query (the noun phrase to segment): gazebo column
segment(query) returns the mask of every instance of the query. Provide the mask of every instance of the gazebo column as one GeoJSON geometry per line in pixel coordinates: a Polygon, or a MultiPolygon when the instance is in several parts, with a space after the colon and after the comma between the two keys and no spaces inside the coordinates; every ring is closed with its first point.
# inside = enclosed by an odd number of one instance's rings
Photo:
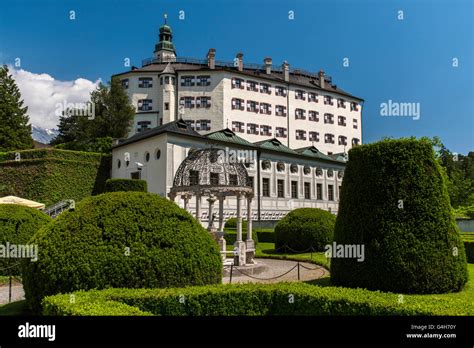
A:
{"type": "Polygon", "coordinates": [[[198,192],[198,194],[196,194],[196,218],[200,223],[201,221],[201,196],[198,192]]]}
{"type": "Polygon", "coordinates": [[[207,200],[209,204],[209,215],[208,213],[209,219],[208,228],[207,228],[209,232],[215,232],[216,230],[213,224],[214,208],[214,204],[216,200],[211,194],[207,200]]]}
{"type": "Polygon", "coordinates": [[[237,197],[237,238],[234,244],[234,248],[235,252],[234,257],[234,265],[239,266],[245,265],[246,261],[246,244],[242,240],[242,222],[241,195],[242,194],[238,193],[236,199],[237,197]]]}
{"type": "Polygon", "coordinates": [[[226,259],[226,241],[224,237],[224,200],[225,196],[221,194],[218,196],[219,206],[219,221],[218,232],[217,232],[219,248],[221,252],[221,255],[224,262],[226,259]]]}
{"type": "Polygon", "coordinates": [[[248,264],[252,264],[254,263],[255,251],[255,244],[253,239],[252,238],[252,196],[248,194],[247,199],[247,229],[246,250],[246,263],[248,264]]]}
{"type": "Polygon", "coordinates": [[[223,232],[224,228],[224,194],[223,196],[222,194],[218,196],[219,206],[219,225],[218,230],[221,232],[223,232]]]}
{"type": "Polygon", "coordinates": [[[190,197],[190,195],[186,194],[182,196],[182,198],[184,201],[184,210],[186,210],[187,212],[188,209],[190,197]]]}

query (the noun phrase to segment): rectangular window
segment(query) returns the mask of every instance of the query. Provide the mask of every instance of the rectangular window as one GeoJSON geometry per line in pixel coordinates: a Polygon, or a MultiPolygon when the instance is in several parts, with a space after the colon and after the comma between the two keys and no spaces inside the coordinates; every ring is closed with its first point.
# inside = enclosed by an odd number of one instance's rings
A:
{"type": "Polygon", "coordinates": [[[197,76],[197,81],[198,79],[197,86],[209,86],[211,84],[210,81],[210,76],[206,75],[199,75],[201,76],[197,76]]]}
{"type": "Polygon", "coordinates": [[[328,199],[329,201],[333,201],[334,199],[334,186],[332,185],[328,185],[328,199]]]}
{"type": "Polygon", "coordinates": [[[255,101],[247,101],[247,111],[252,112],[258,113],[259,111],[259,103],[255,101]]]}
{"type": "Polygon", "coordinates": [[[286,107],[281,105],[276,105],[275,108],[276,116],[282,116],[286,117],[286,107]]]}
{"type": "Polygon", "coordinates": [[[171,77],[167,76],[165,78],[165,84],[170,84],[170,78],[171,77]]]}
{"type": "Polygon", "coordinates": [[[233,98],[232,101],[232,109],[239,110],[244,110],[244,100],[242,99],[237,98],[233,98]]]}
{"type": "Polygon", "coordinates": [[[263,197],[269,197],[270,195],[270,186],[269,188],[270,183],[270,179],[268,178],[262,178],[262,193],[263,197]]]}
{"type": "Polygon", "coordinates": [[[273,135],[272,134],[272,127],[267,125],[260,125],[260,135],[269,136],[273,135]]]}
{"type": "Polygon", "coordinates": [[[199,108],[210,108],[211,106],[211,97],[197,97],[196,100],[196,107],[199,108]]]}
{"type": "Polygon", "coordinates": [[[351,103],[350,110],[353,111],[358,111],[358,103],[352,102],[351,103]]]}
{"type": "Polygon", "coordinates": [[[254,81],[248,80],[247,83],[247,90],[249,91],[253,91],[258,92],[258,83],[254,81]]]}
{"type": "Polygon", "coordinates": [[[298,199],[298,185],[297,181],[291,181],[291,197],[296,199],[297,197],[298,199]]]}
{"type": "Polygon", "coordinates": [[[189,181],[191,186],[200,184],[199,183],[199,171],[194,170],[190,170],[189,173],[189,181]]]}
{"type": "Polygon", "coordinates": [[[270,87],[272,87],[268,84],[264,83],[260,83],[260,92],[262,93],[271,94],[271,90],[270,87]]]}
{"type": "Polygon", "coordinates": [[[306,140],[306,131],[302,130],[296,130],[296,140],[306,140]]]}
{"type": "Polygon", "coordinates": [[[122,80],[121,81],[122,86],[124,89],[128,89],[129,87],[129,79],[124,79],[122,80]]]}
{"type": "Polygon", "coordinates": [[[138,171],[134,172],[132,172],[131,175],[131,179],[136,180],[140,180],[140,172],[138,171]]]}
{"type": "Polygon", "coordinates": [[[194,76],[182,76],[181,79],[181,86],[193,86],[195,85],[194,80],[194,76]]]}
{"type": "Polygon", "coordinates": [[[244,133],[244,123],[242,122],[237,121],[233,121],[232,124],[232,131],[235,132],[240,133],[244,133]]]}
{"type": "Polygon", "coordinates": [[[314,141],[319,142],[320,138],[319,140],[319,133],[314,131],[310,131],[309,134],[309,139],[310,141],[314,141]]]}
{"type": "Polygon", "coordinates": [[[338,116],[338,125],[342,126],[346,126],[346,117],[342,116],[338,116]]]}
{"type": "Polygon", "coordinates": [[[347,137],[343,136],[339,136],[338,139],[338,144],[341,145],[347,145],[347,137]]]}
{"type": "Polygon", "coordinates": [[[152,83],[152,78],[151,78],[145,77],[147,78],[139,78],[139,83],[138,87],[141,88],[152,88],[153,84],[152,83]]]}
{"type": "Polygon", "coordinates": [[[260,103],[260,113],[264,114],[271,115],[271,105],[266,103],[260,103]]]}
{"type": "Polygon", "coordinates": [[[323,199],[322,196],[322,184],[318,183],[317,186],[317,200],[321,200],[323,199]]]}
{"type": "Polygon", "coordinates": [[[325,96],[324,99],[324,104],[327,105],[333,105],[333,98],[330,96],[325,96]]]}
{"type": "Polygon", "coordinates": [[[150,129],[151,121],[140,121],[138,122],[137,123],[138,127],[137,128],[137,133],[142,132],[147,130],[150,129]]]}
{"type": "Polygon", "coordinates": [[[360,142],[358,138],[353,138],[352,141],[352,145],[357,146],[355,145],[359,145],[360,142]]]}
{"type": "Polygon", "coordinates": [[[338,99],[338,105],[337,103],[338,108],[346,108],[345,100],[343,99],[338,99]]]}
{"type": "Polygon", "coordinates": [[[232,88],[244,89],[244,80],[239,78],[232,78],[232,88]]]}
{"type": "Polygon", "coordinates": [[[318,122],[319,120],[319,112],[315,111],[309,111],[309,121],[311,121],[318,122]]]}
{"type": "Polygon", "coordinates": [[[258,125],[256,124],[250,123],[248,124],[247,125],[247,134],[254,134],[258,135],[258,125]]]}
{"type": "Polygon", "coordinates": [[[138,110],[141,111],[151,111],[152,109],[152,100],[150,99],[140,99],[142,100],[138,100],[138,110]]]}
{"type": "Polygon", "coordinates": [[[193,120],[185,120],[185,121],[187,125],[188,126],[193,130],[195,130],[195,121],[193,120]]]}
{"type": "Polygon", "coordinates": [[[325,133],[325,143],[329,143],[334,144],[334,135],[332,134],[327,133],[326,135],[325,133]]]}
{"type": "Polygon", "coordinates": [[[306,110],[301,109],[297,108],[296,110],[295,108],[295,119],[305,120],[306,119],[305,112],[306,114],[306,110]]]}
{"type": "Polygon", "coordinates": [[[334,115],[329,113],[325,113],[324,118],[324,123],[327,124],[334,124],[334,115]]]}
{"type": "Polygon", "coordinates": [[[196,131],[200,131],[199,130],[203,131],[207,131],[211,130],[211,121],[209,120],[203,119],[201,120],[197,120],[196,123],[196,131]]]}
{"type": "Polygon", "coordinates": [[[278,96],[286,97],[287,95],[287,88],[285,87],[280,86],[276,86],[275,89],[275,95],[278,96]]]}
{"type": "Polygon", "coordinates": [[[169,103],[167,102],[165,103],[164,104],[164,108],[165,110],[169,110],[169,103]]]}
{"type": "Polygon", "coordinates": [[[277,194],[279,198],[284,198],[284,180],[277,180],[277,194]]]}
{"type": "Polygon", "coordinates": [[[302,90],[295,90],[295,99],[304,100],[306,100],[305,96],[305,92],[302,90]]]}
{"type": "Polygon", "coordinates": [[[219,185],[219,173],[212,173],[211,171],[210,176],[210,184],[216,186],[214,185],[219,185]]]}
{"type": "Polygon", "coordinates": [[[353,127],[354,129],[358,129],[358,120],[357,119],[353,119],[353,127]]]}
{"type": "Polygon", "coordinates": [[[282,127],[276,127],[276,137],[286,138],[287,136],[287,129],[282,127]]]}
{"type": "Polygon", "coordinates": [[[248,187],[254,188],[254,178],[253,176],[249,176],[248,179],[248,187]]]}
{"type": "Polygon", "coordinates": [[[304,195],[305,199],[311,199],[310,188],[311,190],[311,184],[307,182],[305,182],[304,185],[304,195]]]}
{"type": "Polygon", "coordinates": [[[180,105],[184,105],[185,108],[194,108],[195,104],[195,102],[194,97],[181,97],[180,100],[180,105]]]}
{"type": "Polygon", "coordinates": [[[317,94],[315,93],[309,92],[308,95],[308,101],[311,102],[318,102],[317,98],[317,94]]]}

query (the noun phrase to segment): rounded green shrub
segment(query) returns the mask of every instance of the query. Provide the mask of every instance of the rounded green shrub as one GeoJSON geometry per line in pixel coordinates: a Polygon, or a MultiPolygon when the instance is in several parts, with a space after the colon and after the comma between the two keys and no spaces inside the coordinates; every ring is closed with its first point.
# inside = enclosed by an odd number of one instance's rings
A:
{"type": "Polygon", "coordinates": [[[275,225],[275,249],[282,249],[289,252],[295,251],[296,252],[308,250],[312,248],[315,251],[322,251],[327,244],[331,243],[333,237],[335,220],[335,216],[327,211],[316,208],[300,208],[293,210],[275,225]]]}
{"type": "Polygon", "coordinates": [[[145,180],[127,179],[107,179],[105,186],[105,192],[111,192],[130,191],[147,192],[147,183],[145,180]]]}
{"type": "MultiPolygon", "coordinates": [[[[29,241],[34,234],[44,225],[48,223],[52,220],[48,215],[36,209],[14,204],[0,204],[0,246],[6,249],[7,247],[30,244],[29,241]]],[[[17,258],[8,258],[0,257],[0,275],[5,276],[16,275],[20,275],[21,271],[20,263],[21,259],[17,258]]],[[[32,262],[30,259],[26,261],[32,262]]]]}
{"type": "Polygon", "coordinates": [[[27,302],[32,310],[39,310],[40,301],[44,296],[78,290],[99,289],[111,287],[140,288],[171,287],[180,287],[191,285],[215,284],[221,282],[222,263],[217,244],[206,230],[187,212],[172,202],[155,194],[136,192],[117,192],[103,194],[87,198],[77,204],[75,210],[61,214],[55,222],[40,230],[31,241],[39,245],[39,258],[37,262],[23,264],[23,281],[27,302]]]}
{"type": "MultiPolygon", "coordinates": [[[[237,218],[229,218],[225,223],[225,228],[231,228],[236,229],[237,227],[237,218]]],[[[247,229],[247,220],[243,219],[242,220],[242,229],[245,230],[247,229]]]]}
{"type": "Polygon", "coordinates": [[[430,143],[424,140],[402,139],[400,140],[385,140],[374,144],[358,146],[350,150],[341,192],[339,210],[335,229],[334,242],[338,245],[359,245],[364,247],[364,259],[361,263],[355,258],[331,258],[331,281],[337,285],[403,293],[441,293],[460,290],[467,281],[467,270],[465,250],[450,205],[445,176],[436,160],[430,143]]]}

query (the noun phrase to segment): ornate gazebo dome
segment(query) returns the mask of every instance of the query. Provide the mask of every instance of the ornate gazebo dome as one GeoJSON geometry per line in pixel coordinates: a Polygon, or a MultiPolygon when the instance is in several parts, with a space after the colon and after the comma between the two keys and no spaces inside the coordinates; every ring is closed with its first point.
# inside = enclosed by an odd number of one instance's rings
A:
{"type": "Polygon", "coordinates": [[[233,161],[227,156],[225,151],[217,148],[208,148],[202,149],[190,150],[189,154],[180,165],[175,175],[171,193],[175,194],[198,193],[203,195],[212,194],[233,195],[247,193],[253,193],[248,174],[244,164],[239,161],[233,161]]]}

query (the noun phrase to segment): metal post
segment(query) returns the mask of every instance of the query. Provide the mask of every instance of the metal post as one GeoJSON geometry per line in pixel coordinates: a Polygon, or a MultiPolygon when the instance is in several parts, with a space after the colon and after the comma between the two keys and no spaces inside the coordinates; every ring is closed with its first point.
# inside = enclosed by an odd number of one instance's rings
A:
{"type": "Polygon", "coordinates": [[[9,303],[11,303],[12,291],[12,277],[10,274],[9,279],[9,303]]]}
{"type": "Polygon", "coordinates": [[[232,278],[233,268],[233,264],[231,264],[230,277],[229,285],[230,284],[232,283],[232,278]]]}
{"type": "Polygon", "coordinates": [[[296,265],[298,265],[297,269],[298,273],[298,281],[300,281],[300,263],[298,260],[298,264],[296,265]]]}

